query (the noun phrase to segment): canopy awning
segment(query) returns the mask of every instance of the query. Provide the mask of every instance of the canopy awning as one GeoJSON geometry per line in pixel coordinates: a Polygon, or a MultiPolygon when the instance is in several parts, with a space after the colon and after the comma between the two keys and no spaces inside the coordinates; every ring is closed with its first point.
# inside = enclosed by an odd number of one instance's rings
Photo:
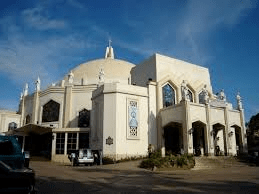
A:
{"type": "Polygon", "coordinates": [[[33,134],[38,135],[42,135],[47,133],[51,133],[52,132],[52,128],[34,124],[28,124],[26,125],[25,125],[19,128],[12,130],[9,131],[5,134],[9,135],[26,136],[28,136],[33,134]]]}

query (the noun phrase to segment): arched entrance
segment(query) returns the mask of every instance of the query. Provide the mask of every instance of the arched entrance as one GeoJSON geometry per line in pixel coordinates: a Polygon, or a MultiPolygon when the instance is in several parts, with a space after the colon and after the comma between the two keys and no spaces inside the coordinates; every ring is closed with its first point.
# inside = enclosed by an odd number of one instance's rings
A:
{"type": "Polygon", "coordinates": [[[215,155],[227,155],[226,139],[225,134],[225,126],[219,123],[213,125],[213,137],[214,145],[215,155]]]}
{"type": "Polygon", "coordinates": [[[193,143],[194,155],[198,156],[201,155],[205,155],[203,154],[207,153],[206,144],[206,132],[205,134],[206,129],[206,125],[203,123],[199,121],[192,123],[193,135],[193,143]]]}
{"type": "Polygon", "coordinates": [[[165,144],[166,154],[181,154],[181,150],[183,150],[183,141],[182,124],[174,122],[172,122],[164,127],[164,136],[165,144]]]}
{"type": "Polygon", "coordinates": [[[239,126],[235,125],[234,126],[230,126],[235,129],[235,135],[236,147],[237,155],[238,155],[242,152],[243,144],[242,139],[241,128],[239,126]]]}

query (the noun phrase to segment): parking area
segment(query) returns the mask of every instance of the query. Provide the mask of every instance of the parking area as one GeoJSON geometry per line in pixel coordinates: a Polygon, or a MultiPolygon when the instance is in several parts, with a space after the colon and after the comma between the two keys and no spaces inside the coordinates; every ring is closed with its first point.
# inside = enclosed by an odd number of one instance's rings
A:
{"type": "Polygon", "coordinates": [[[188,193],[259,193],[259,168],[247,166],[236,168],[220,168],[216,170],[198,170],[194,171],[186,170],[179,170],[163,172],[154,172],[147,170],[137,168],[138,162],[127,162],[123,163],[99,166],[84,166],[74,167],[61,165],[56,163],[35,161],[31,161],[31,167],[36,171],[36,187],[39,194],[48,193],[72,193],[99,192],[103,193],[138,192],[149,192],[188,193]]]}

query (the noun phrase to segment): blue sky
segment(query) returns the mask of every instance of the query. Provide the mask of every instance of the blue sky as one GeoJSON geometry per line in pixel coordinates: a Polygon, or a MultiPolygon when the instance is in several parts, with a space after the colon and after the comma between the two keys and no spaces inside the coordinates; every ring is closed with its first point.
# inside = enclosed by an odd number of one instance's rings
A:
{"type": "Polygon", "coordinates": [[[156,52],[183,60],[209,68],[214,94],[224,88],[228,100],[236,106],[235,96],[239,90],[244,102],[246,120],[249,120],[251,116],[259,112],[259,10],[258,1],[254,0],[180,0],[113,0],[90,0],[11,0],[0,2],[0,92],[0,108],[17,110],[20,95],[26,82],[29,83],[30,92],[34,91],[34,82],[39,75],[44,89],[50,84],[59,80],[72,68],[83,62],[104,57],[105,48],[108,44],[108,40],[112,38],[112,45],[115,51],[115,57],[138,64],[156,52]]]}

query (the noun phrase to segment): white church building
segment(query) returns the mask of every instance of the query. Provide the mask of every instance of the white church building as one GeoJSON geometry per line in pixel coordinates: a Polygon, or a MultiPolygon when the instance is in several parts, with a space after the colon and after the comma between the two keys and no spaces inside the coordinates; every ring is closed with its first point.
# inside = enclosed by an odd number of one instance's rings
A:
{"type": "Polygon", "coordinates": [[[53,84],[45,90],[40,90],[40,78],[36,81],[35,91],[29,95],[27,84],[21,97],[18,114],[0,112],[0,120],[1,132],[23,136],[22,146],[24,150],[28,149],[32,151],[50,154],[52,161],[68,163],[67,155],[76,149],[87,148],[100,151],[104,157],[109,157],[117,160],[128,157],[139,157],[148,155],[148,147],[152,146],[156,149],[161,149],[163,155],[170,153],[177,154],[182,153],[208,155],[215,155],[219,153],[223,155],[236,155],[240,153],[247,153],[247,145],[244,114],[244,110],[242,106],[241,97],[237,94],[237,104],[234,109],[231,103],[227,102],[225,93],[222,89],[216,96],[213,92],[208,69],[180,60],[159,54],[155,54],[138,65],[122,60],[114,58],[113,48],[108,46],[104,58],[83,63],[72,69],[58,84],[53,84]]]}

